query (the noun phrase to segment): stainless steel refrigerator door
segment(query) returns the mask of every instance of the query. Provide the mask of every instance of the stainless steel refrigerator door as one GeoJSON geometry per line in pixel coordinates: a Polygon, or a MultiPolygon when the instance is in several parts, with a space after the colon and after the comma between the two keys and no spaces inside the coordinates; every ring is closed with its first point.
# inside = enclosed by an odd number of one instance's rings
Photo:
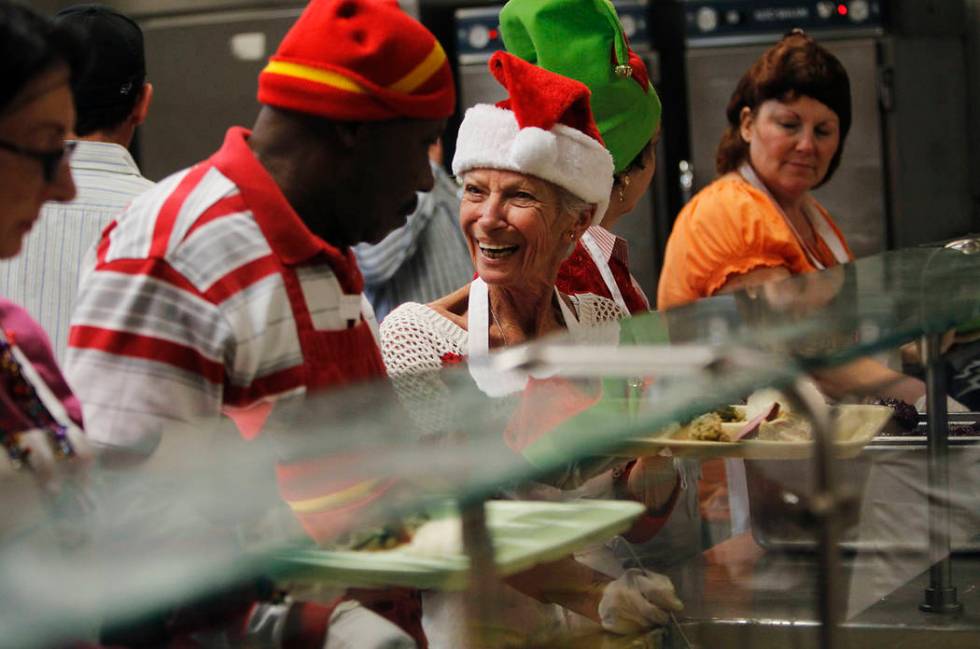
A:
{"type": "Polygon", "coordinates": [[[258,112],[257,81],[259,73],[301,11],[303,6],[292,8],[231,11],[152,19],[143,22],[149,80],[155,85],[154,103],[146,123],[140,130],[140,157],[144,174],[156,180],[207,157],[220,146],[227,128],[234,125],[251,126],[258,112]]]}
{"type": "MultiPolygon", "coordinates": [[[[878,48],[874,38],[848,40],[828,40],[820,42],[841,60],[849,75],[852,92],[852,125],[846,141],[841,164],[832,179],[813,194],[832,214],[856,256],[860,257],[884,250],[887,244],[886,215],[886,184],[883,166],[882,127],[878,99],[878,48]]],[[[744,46],[690,49],[687,54],[688,89],[691,147],[695,176],[695,192],[715,179],[715,151],[726,124],[725,107],[740,77],[769,45],[744,46]]]]}

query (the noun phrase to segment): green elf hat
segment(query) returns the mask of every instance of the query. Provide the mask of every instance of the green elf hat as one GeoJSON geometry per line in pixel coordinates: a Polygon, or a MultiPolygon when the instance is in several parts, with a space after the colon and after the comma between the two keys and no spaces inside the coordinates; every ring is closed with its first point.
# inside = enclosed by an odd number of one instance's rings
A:
{"type": "Polygon", "coordinates": [[[615,173],[621,173],[647,144],[658,128],[662,105],[651,83],[645,64],[630,48],[615,10],[610,0],[509,0],[500,13],[500,33],[507,51],[542,68],[582,82],[590,89],[592,111],[604,142],[614,159],[615,173]]]}

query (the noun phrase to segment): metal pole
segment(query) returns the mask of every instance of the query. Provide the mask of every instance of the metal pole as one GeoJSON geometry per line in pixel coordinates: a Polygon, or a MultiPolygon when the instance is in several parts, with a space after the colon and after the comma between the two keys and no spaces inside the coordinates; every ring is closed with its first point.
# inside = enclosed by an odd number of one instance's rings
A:
{"type": "Polygon", "coordinates": [[[921,353],[926,372],[928,423],[928,481],[930,577],[920,609],[927,612],[944,613],[955,613],[962,610],[962,604],[958,601],[956,588],[952,584],[952,571],[950,555],[949,469],[947,400],[945,368],[941,355],[941,334],[928,334],[921,339],[921,353]]]}
{"type": "Polygon", "coordinates": [[[839,543],[840,512],[848,495],[837,493],[837,483],[834,479],[833,433],[825,404],[813,401],[814,397],[795,384],[786,392],[796,407],[812,421],[814,433],[815,477],[815,487],[811,502],[810,513],[818,523],[818,536],[819,542],[817,600],[820,623],[820,648],[825,649],[839,647],[839,625],[842,618],[839,543]]]}
{"type": "Polygon", "coordinates": [[[461,506],[463,548],[469,558],[469,588],[465,603],[466,621],[466,630],[465,647],[473,649],[490,648],[490,639],[486,637],[486,631],[491,628],[495,617],[495,603],[498,591],[494,550],[486,523],[485,501],[480,501],[475,503],[467,503],[461,506]]]}

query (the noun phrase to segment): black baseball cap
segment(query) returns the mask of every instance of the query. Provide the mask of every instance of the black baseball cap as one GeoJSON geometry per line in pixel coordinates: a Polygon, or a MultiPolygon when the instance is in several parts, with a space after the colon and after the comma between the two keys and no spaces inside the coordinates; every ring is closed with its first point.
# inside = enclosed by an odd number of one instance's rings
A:
{"type": "Polygon", "coordinates": [[[135,21],[114,9],[99,4],[80,4],[63,9],[54,16],[55,23],[68,25],[83,38],[89,59],[88,67],[75,84],[74,93],[78,111],[109,108],[119,105],[130,105],[145,83],[146,73],[143,37],[142,31],[135,21]]]}

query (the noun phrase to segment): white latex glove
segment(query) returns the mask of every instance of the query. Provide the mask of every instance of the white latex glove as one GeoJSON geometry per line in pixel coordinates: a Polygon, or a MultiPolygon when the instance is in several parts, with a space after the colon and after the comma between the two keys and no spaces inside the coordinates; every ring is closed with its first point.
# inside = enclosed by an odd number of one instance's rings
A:
{"type": "Polygon", "coordinates": [[[605,587],[598,608],[598,612],[603,629],[618,634],[629,634],[639,632],[660,625],[668,624],[670,611],[677,612],[683,610],[683,604],[677,597],[673,585],[667,576],[637,568],[632,568],[605,587]]]}
{"type": "Polygon", "coordinates": [[[324,649],[418,649],[415,641],[400,628],[386,619],[362,606],[357,601],[345,600],[337,606],[330,619],[324,649]]]}

